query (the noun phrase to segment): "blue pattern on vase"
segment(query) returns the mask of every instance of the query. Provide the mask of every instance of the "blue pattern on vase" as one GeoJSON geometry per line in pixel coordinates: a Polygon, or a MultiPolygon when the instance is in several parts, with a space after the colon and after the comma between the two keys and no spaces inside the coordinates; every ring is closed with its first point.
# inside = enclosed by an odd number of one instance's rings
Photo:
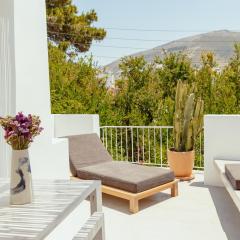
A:
{"type": "Polygon", "coordinates": [[[18,170],[17,168],[16,173],[20,176],[20,180],[18,184],[15,187],[11,189],[11,193],[14,194],[20,193],[20,192],[24,191],[26,187],[26,183],[24,175],[22,168],[25,164],[28,164],[27,168],[29,173],[31,173],[31,169],[30,164],[28,157],[23,157],[25,158],[19,158],[18,170]]]}

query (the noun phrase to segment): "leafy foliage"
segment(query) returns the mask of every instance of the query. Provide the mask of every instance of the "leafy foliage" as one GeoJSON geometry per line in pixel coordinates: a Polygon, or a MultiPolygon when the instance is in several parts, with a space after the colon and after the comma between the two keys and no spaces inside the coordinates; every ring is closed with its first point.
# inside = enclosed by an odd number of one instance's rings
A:
{"type": "Polygon", "coordinates": [[[58,44],[63,44],[66,50],[70,45],[75,52],[84,52],[88,51],[91,45],[93,40],[102,41],[106,35],[106,31],[102,28],[96,28],[91,25],[98,20],[98,16],[94,10],[78,15],[77,7],[72,4],[72,0],[46,0],[47,12],[47,19],[48,35],[50,40],[58,44]]]}
{"type": "Polygon", "coordinates": [[[50,45],[49,50],[51,87],[52,109],[52,113],[100,113],[101,125],[173,125],[174,102],[177,80],[180,79],[191,86],[197,98],[201,97],[205,104],[205,114],[219,114],[240,113],[240,94],[239,96],[240,84],[239,74],[240,68],[240,47],[236,45],[234,55],[227,66],[220,73],[217,69],[217,64],[212,53],[203,53],[202,58],[202,66],[198,69],[193,67],[187,57],[181,53],[168,54],[161,60],[157,59],[151,64],[147,63],[143,57],[127,57],[122,59],[120,66],[121,73],[116,82],[114,90],[106,88],[107,77],[102,72],[93,62],[91,58],[81,59],[75,62],[74,58],[67,59],[63,51],[55,46],[50,45]]]}
{"type": "Polygon", "coordinates": [[[106,111],[106,107],[110,99],[111,95],[109,95],[107,90],[105,86],[106,82],[106,78],[102,77],[99,77],[99,69],[94,66],[91,58],[81,59],[77,62],[72,59],[67,60],[65,55],[63,51],[56,47],[49,44],[49,64],[51,84],[51,92],[52,112],[55,113],[97,113],[101,114],[106,111]]]}

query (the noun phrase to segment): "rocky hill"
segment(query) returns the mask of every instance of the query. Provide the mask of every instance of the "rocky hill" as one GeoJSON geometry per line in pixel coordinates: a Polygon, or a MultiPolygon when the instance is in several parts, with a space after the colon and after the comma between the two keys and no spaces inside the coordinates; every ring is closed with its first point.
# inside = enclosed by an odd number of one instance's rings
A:
{"type": "MultiPolygon", "coordinates": [[[[234,32],[226,30],[219,31],[215,31],[197,35],[190,37],[183,38],[161,45],[149,50],[138,52],[130,56],[139,56],[143,55],[148,62],[151,62],[155,56],[163,57],[163,49],[167,52],[175,52],[182,51],[186,53],[190,58],[192,60],[193,64],[198,66],[200,62],[200,56],[203,51],[210,51],[214,52],[220,67],[225,65],[233,53],[233,47],[235,42],[240,42],[240,32],[234,32]]],[[[106,66],[107,71],[112,72],[115,76],[119,72],[118,67],[120,59],[111,63],[106,66]]]]}

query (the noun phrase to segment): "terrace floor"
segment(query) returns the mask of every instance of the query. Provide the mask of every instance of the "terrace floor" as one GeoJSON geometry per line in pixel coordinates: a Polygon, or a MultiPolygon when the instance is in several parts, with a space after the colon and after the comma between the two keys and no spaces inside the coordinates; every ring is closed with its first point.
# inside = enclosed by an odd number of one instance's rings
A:
{"type": "MultiPolygon", "coordinates": [[[[190,239],[198,240],[202,239],[211,240],[223,240],[227,239],[232,240],[240,240],[240,214],[225,189],[220,187],[210,187],[203,184],[203,174],[196,174],[195,180],[188,182],[180,182],[179,187],[179,196],[176,198],[171,198],[167,191],[141,201],[140,206],[141,211],[135,215],[128,212],[128,205],[127,201],[104,195],[103,198],[103,210],[105,214],[106,234],[106,240],[153,240],[166,239],[173,240],[177,239],[192,240],[190,239]]],[[[87,208],[84,208],[85,213],[87,208]]]]}

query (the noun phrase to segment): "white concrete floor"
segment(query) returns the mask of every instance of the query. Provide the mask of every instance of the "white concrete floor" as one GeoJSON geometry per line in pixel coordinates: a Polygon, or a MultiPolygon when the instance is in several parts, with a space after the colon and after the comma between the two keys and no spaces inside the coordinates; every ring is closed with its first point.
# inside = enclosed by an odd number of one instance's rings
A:
{"type": "Polygon", "coordinates": [[[203,175],[197,174],[195,180],[188,182],[181,182],[179,185],[179,196],[175,198],[170,198],[169,191],[165,191],[147,199],[140,201],[140,207],[141,211],[135,215],[128,212],[128,203],[123,200],[105,195],[103,197],[103,210],[105,214],[106,232],[106,240],[160,240],[164,239],[173,240],[177,239],[192,240],[223,240],[227,239],[232,240],[240,240],[240,213],[235,206],[225,189],[217,187],[208,187],[203,184],[203,175]]]}

